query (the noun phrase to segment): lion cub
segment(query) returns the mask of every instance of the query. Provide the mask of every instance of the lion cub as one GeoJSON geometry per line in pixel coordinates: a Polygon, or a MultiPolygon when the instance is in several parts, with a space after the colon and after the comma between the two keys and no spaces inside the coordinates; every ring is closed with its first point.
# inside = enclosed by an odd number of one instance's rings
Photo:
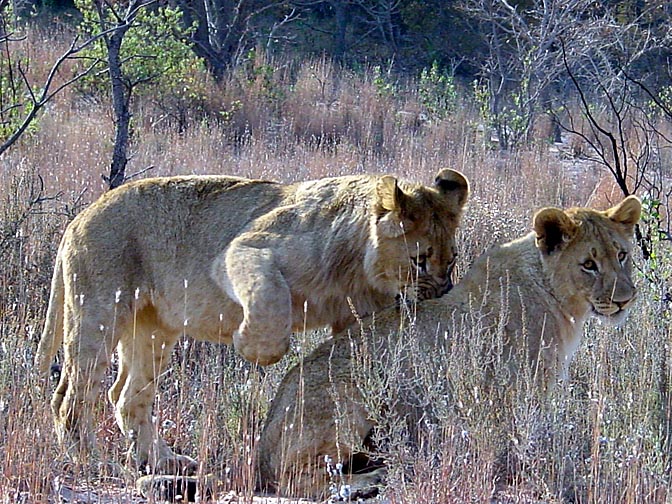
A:
{"type": "Polygon", "coordinates": [[[107,193],[69,223],[61,242],[55,265],[47,317],[36,360],[45,375],[61,344],[65,345],[62,374],[51,404],[60,441],[74,457],[92,449],[92,406],[114,350],[119,356],[118,376],[109,393],[119,428],[133,441],[136,463],[155,472],[175,472],[195,469],[194,460],[174,453],[158,435],[151,416],[157,378],[166,368],[176,341],[185,332],[196,339],[232,344],[248,360],[264,365],[278,361],[288,350],[291,330],[329,326],[338,331],[353,321],[351,305],[362,315],[394,303],[395,296],[420,277],[441,293],[451,286],[449,273],[455,258],[454,236],[468,193],[468,181],[462,174],[448,169],[438,172],[432,187],[406,182],[390,176],[345,176],[286,185],[267,181],[220,176],[193,176],[149,179],[130,183],[107,193]]]}
{"type": "MultiPolygon", "coordinates": [[[[536,213],[531,234],[492,249],[478,258],[462,280],[444,297],[421,302],[407,318],[394,309],[384,310],[321,345],[299,365],[289,371],[281,383],[269,411],[259,445],[259,467],[262,486],[298,496],[318,496],[326,490],[325,455],[346,468],[363,463],[362,448],[370,442],[377,416],[403,418],[412,439],[421,419],[432,421],[431,406],[450,401],[451,377],[449,364],[459,359],[468,376],[482,371],[468,368],[471,362],[481,362],[487,370],[482,374],[486,387],[496,375],[502,388],[516,387],[523,368],[532,374],[525,377],[544,393],[566,374],[568,366],[581,341],[584,322],[592,315],[615,321],[623,320],[637,293],[631,277],[631,240],[634,227],[640,218],[641,204],[633,195],[605,212],[580,207],[565,211],[547,207],[536,213]],[[383,404],[372,410],[360,386],[358,371],[365,381],[396,386],[392,404],[383,404]],[[436,370],[427,369],[428,362],[436,362],[436,370]]],[[[366,488],[372,474],[350,474],[352,488],[366,488]]]]}

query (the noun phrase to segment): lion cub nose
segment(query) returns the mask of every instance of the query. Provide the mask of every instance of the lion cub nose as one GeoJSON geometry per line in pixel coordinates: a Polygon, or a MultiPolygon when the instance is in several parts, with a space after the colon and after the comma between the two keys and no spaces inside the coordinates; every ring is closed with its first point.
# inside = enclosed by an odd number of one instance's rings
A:
{"type": "Polygon", "coordinates": [[[621,308],[625,308],[635,300],[637,296],[637,289],[631,282],[623,282],[622,280],[616,282],[611,297],[611,302],[621,308]]]}

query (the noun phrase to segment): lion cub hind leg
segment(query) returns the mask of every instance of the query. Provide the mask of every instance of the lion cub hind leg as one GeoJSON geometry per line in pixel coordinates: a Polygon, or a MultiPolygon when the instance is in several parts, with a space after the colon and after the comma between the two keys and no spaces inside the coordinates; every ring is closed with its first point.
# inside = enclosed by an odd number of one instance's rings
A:
{"type": "Polygon", "coordinates": [[[369,454],[360,452],[355,452],[346,458],[347,462],[343,464],[334,464],[329,457],[325,457],[326,467],[326,472],[329,478],[330,502],[351,502],[375,497],[380,493],[384,486],[387,474],[387,468],[382,460],[371,458],[369,454]]]}
{"type": "Polygon", "coordinates": [[[155,398],[158,378],[169,365],[171,353],[180,333],[161,331],[139,322],[134,333],[125,334],[119,342],[118,351],[120,363],[116,381],[110,389],[108,395],[115,408],[115,418],[122,432],[132,443],[131,452],[139,469],[148,468],[150,472],[158,474],[193,474],[197,468],[197,462],[188,456],[175,454],[163,439],[159,435],[152,419],[152,406],[155,398]]]}
{"type": "Polygon", "coordinates": [[[348,502],[372,498],[380,494],[386,483],[387,471],[387,467],[379,467],[379,468],[361,473],[354,473],[349,476],[347,485],[343,485],[337,489],[339,492],[339,496],[348,502]]]}
{"type": "Polygon", "coordinates": [[[104,308],[100,309],[91,301],[83,303],[78,302],[65,304],[64,313],[64,356],[59,382],[52,396],[51,405],[57,435],[61,445],[75,462],[86,462],[89,455],[96,455],[94,430],[92,426],[93,406],[98,399],[101,383],[109,365],[110,357],[116,344],[116,335],[110,326],[101,322],[110,320],[111,313],[104,308]]]}
{"type": "MultiPolygon", "coordinates": [[[[262,485],[282,495],[322,500],[328,497],[330,502],[344,501],[349,502],[374,497],[380,493],[385,484],[387,469],[383,464],[369,459],[368,455],[361,453],[355,453],[351,457],[346,455],[345,460],[351,459],[345,463],[335,463],[331,457],[320,456],[302,457],[294,461],[288,456],[288,460],[281,462],[283,467],[277,479],[268,479],[268,475],[261,474],[262,485]]],[[[334,445],[333,452],[337,451],[334,445]]]]}
{"type": "Polygon", "coordinates": [[[290,289],[284,277],[274,263],[273,251],[266,248],[256,248],[234,241],[227,251],[225,271],[217,272],[220,276],[219,280],[228,294],[242,306],[244,314],[243,320],[233,337],[234,347],[246,360],[263,365],[273,364],[282,358],[289,349],[292,324],[292,310],[290,289]]]}

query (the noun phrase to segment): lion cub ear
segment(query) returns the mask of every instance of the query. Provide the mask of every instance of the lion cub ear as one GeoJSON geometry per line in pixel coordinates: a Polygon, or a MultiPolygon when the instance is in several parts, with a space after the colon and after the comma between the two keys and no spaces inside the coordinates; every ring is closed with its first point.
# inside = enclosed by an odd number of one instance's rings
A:
{"type": "Polygon", "coordinates": [[[376,189],[378,199],[378,203],[384,211],[392,212],[399,211],[403,206],[406,195],[399,186],[396,178],[392,176],[387,175],[381,177],[378,182],[376,189]]]}
{"type": "Polygon", "coordinates": [[[626,198],[619,204],[605,211],[606,216],[615,222],[623,225],[627,229],[629,233],[632,233],[635,225],[639,222],[641,215],[642,208],[640,200],[635,196],[631,195],[626,198]]]}
{"type": "Polygon", "coordinates": [[[539,210],[534,217],[534,228],[536,235],[536,245],[543,253],[549,255],[556,251],[563,249],[566,244],[572,240],[578,229],[577,224],[563,210],[556,208],[549,207],[539,210]]]}
{"type": "Polygon", "coordinates": [[[404,219],[404,213],[407,209],[411,198],[400,188],[397,179],[388,175],[380,178],[376,187],[378,212],[379,218],[377,224],[379,229],[384,236],[394,238],[400,236],[409,231],[408,227],[413,224],[408,219],[404,219]]]}
{"type": "Polygon", "coordinates": [[[452,198],[456,207],[463,208],[466,202],[469,194],[469,183],[467,178],[461,173],[452,169],[443,169],[436,174],[435,181],[435,187],[439,192],[449,198],[452,198]]]}

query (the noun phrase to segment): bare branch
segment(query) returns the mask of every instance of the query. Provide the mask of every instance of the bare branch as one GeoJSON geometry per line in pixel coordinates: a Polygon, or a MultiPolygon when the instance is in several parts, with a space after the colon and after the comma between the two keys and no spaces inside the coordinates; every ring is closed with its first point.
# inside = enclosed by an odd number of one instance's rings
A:
{"type": "Polygon", "coordinates": [[[90,73],[101,61],[95,60],[83,70],[53,89],[52,85],[62,65],[68,60],[79,59],[77,55],[94,43],[104,37],[116,31],[119,27],[112,27],[87,39],[79,45],[79,36],[75,37],[68,48],[56,61],[52,66],[44,83],[39,97],[35,95],[33,88],[20,64],[18,69],[31,100],[31,108],[20,124],[15,130],[0,146],[0,155],[12,146],[28,128],[42,108],[64,89],[90,73]]]}
{"type": "MultiPolygon", "coordinates": [[[[268,34],[266,47],[269,51],[272,42],[280,40],[280,37],[276,36],[276,32],[286,25],[297,20],[301,18],[300,13],[297,13],[296,9],[292,9],[281,21],[274,23],[268,34]]],[[[282,39],[288,40],[296,37],[285,37],[282,39]]]]}
{"type": "MultiPolygon", "coordinates": [[[[630,194],[620,160],[618,143],[614,135],[599,123],[587,99],[583,88],[567,61],[565,44],[561,38],[560,42],[562,51],[563,60],[567,74],[572,82],[581,102],[582,112],[589,122],[591,128],[608,139],[614,161],[613,163],[609,161],[606,152],[602,143],[597,140],[594,142],[587,138],[586,135],[573,129],[564,128],[570,132],[577,134],[585,140],[587,140],[592,149],[599,155],[601,163],[609,169],[614,176],[619,187],[626,196],[630,194]]],[[[609,101],[612,110],[617,111],[611,95],[600,82],[599,85],[609,101]]]]}
{"type": "Polygon", "coordinates": [[[126,182],[127,181],[142,175],[156,168],[155,167],[154,165],[150,165],[140,170],[125,177],[126,182]]]}
{"type": "Polygon", "coordinates": [[[44,195],[44,189],[45,185],[43,179],[39,174],[36,176],[38,184],[36,188],[31,179],[30,192],[25,207],[18,211],[16,217],[8,220],[0,225],[0,259],[8,251],[10,246],[16,239],[20,232],[21,228],[30,216],[41,213],[37,208],[45,202],[59,199],[62,194],[61,192],[51,195],[44,195]]]}

